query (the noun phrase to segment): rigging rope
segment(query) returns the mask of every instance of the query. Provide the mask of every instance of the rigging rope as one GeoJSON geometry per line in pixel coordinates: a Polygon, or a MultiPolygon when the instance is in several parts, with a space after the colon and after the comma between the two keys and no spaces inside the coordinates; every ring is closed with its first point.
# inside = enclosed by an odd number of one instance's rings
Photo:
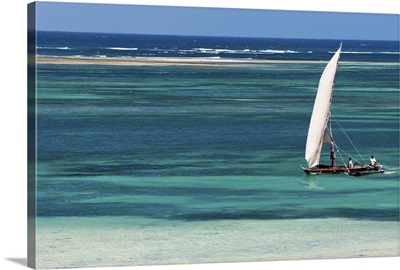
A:
{"type": "MultiPolygon", "coordinates": [[[[338,149],[337,154],[338,152],[342,160],[344,165],[346,168],[348,172],[350,172],[349,168],[348,168],[346,163],[343,158],[340,151],[338,151],[342,149],[340,148],[335,144],[337,143],[334,143],[335,147],[338,149]]],[[[343,152],[349,156],[344,150],[343,152]]]]}
{"type": "MultiPolygon", "coordinates": [[[[361,164],[361,162],[353,157],[349,154],[346,152],[335,143],[335,147],[340,151],[336,151],[341,155],[341,153],[339,152],[341,151],[348,156],[349,157],[350,157],[355,161],[355,165],[357,163],[361,164]]],[[[342,157],[342,155],[341,157],[343,161],[344,162],[343,158],[342,157]]]]}
{"type": "MultiPolygon", "coordinates": [[[[338,121],[335,119],[336,122],[341,129],[342,131],[350,142],[351,144],[354,148],[360,157],[364,164],[366,164],[365,160],[363,158],[355,146],[352,141],[346,133],[338,121]]],[[[348,155],[346,152],[345,153],[348,155]]]]}

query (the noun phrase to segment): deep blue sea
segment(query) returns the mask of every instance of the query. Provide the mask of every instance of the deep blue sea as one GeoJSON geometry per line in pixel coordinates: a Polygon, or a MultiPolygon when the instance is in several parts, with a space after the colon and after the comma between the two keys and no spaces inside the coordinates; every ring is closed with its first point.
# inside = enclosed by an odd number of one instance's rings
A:
{"type": "Polygon", "coordinates": [[[179,57],[183,58],[192,57],[224,58],[290,60],[315,60],[320,61],[329,60],[331,54],[335,52],[339,46],[340,42],[344,42],[341,58],[344,61],[399,62],[399,43],[395,41],[328,40],[286,39],[266,38],[210,37],[138,35],[123,34],[82,33],[64,32],[37,32],[37,54],[41,56],[65,56],[80,57],[84,56],[105,57],[121,57],[125,58],[136,57],[179,57]]]}
{"type": "MultiPolygon", "coordinates": [[[[249,66],[146,66],[43,64],[37,65],[37,187],[38,197],[37,210],[39,218],[98,217],[138,217],[164,224],[172,221],[193,222],[231,220],[254,221],[294,219],[337,218],[372,221],[399,221],[399,42],[377,41],[317,40],[134,35],[84,33],[38,32],[37,56],[64,57],[134,58],[141,57],[231,59],[289,60],[249,66]],[[326,64],[342,41],[343,51],[336,79],[332,109],[335,142],[347,153],[339,153],[338,163],[348,159],[348,153],[359,163],[369,162],[371,153],[382,163],[387,173],[356,177],[343,174],[306,176],[299,165],[307,166],[304,155],[308,125],[320,76],[326,64]],[[348,140],[347,135],[360,153],[361,158],[348,140]]],[[[321,162],[329,164],[329,149],[324,147],[321,162]]]]}

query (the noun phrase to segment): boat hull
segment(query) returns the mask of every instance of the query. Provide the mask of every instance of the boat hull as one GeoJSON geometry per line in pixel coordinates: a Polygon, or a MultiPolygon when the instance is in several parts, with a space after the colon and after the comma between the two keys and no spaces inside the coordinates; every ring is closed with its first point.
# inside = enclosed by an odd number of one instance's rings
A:
{"type": "Polygon", "coordinates": [[[358,165],[351,168],[349,168],[345,166],[336,166],[318,165],[318,166],[310,168],[306,168],[302,167],[305,173],[308,174],[325,174],[346,173],[352,176],[359,176],[367,174],[376,173],[383,173],[384,171],[381,165],[376,166],[364,165],[358,165]]]}

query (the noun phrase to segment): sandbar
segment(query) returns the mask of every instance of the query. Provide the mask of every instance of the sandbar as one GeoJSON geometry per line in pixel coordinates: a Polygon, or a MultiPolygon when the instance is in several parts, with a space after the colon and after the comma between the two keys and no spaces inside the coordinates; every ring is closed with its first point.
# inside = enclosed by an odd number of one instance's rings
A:
{"type": "Polygon", "coordinates": [[[335,218],[330,219],[268,220],[229,220],[194,222],[158,221],[141,220],[131,217],[95,217],[89,218],[73,217],[63,218],[39,218],[37,233],[37,260],[39,268],[101,267],[110,266],[182,264],[199,263],[215,263],[294,260],[346,258],[384,257],[399,256],[399,223],[335,218]]]}
{"type": "MultiPolygon", "coordinates": [[[[326,64],[328,61],[302,60],[271,60],[249,59],[232,59],[210,58],[202,58],[198,57],[186,58],[162,57],[71,57],[73,56],[58,57],[38,56],[36,59],[36,63],[41,64],[60,64],[83,65],[113,65],[136,66],[215,66],[248,67],[272,64],[326,64]]],[[[399,63],[363,62],[341,62],[341,64],[346,65],[399,65],[399,63]]]]}

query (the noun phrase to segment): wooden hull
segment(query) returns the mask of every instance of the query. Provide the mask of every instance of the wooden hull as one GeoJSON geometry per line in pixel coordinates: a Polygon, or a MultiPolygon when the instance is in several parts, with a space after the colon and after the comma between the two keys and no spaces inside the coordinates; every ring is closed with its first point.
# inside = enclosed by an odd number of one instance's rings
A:
{"type": "Polygon", "coordinates": [[[383,167],[381,165],[377,165],[379,166],[371,167],[366,170],[354,170],[356,171],[351,170],[348,172],[347,173],[348,175],[353,176],[360,176],[369,174],[380,173],[384,173],[383,167]]]}
{"type": "Polygon", "coordinates": [[[383,173],[384,171],[381,165],[376,166],[364,165],[357,165],[350,169],[345,166],[336,166],[318,165],[318,166],[311,168],[306,168],[302,167],[305,173],[308,174],[326,174],[343,173],[347,173],[348,175],[355,176],[360,176],[365,174],[378,173],[383,173]]]}

